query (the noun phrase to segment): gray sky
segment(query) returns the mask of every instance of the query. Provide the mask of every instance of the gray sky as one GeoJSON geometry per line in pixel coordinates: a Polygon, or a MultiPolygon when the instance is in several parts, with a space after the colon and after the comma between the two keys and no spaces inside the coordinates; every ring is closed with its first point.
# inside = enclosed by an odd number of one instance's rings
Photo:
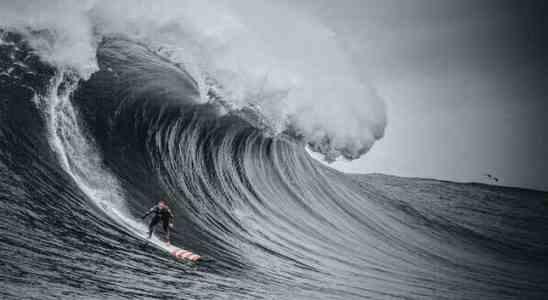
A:
{"type": "Polygon", "coordinates": [[[385,136],[361,159],[351,162],[337,162],[331,165],[346,172],[378,172],[403,176],[424,177],[462,181],[488,182],[485,173],[491,173],[500,178],[500,184],[548,190],[548,117],[548,28],[546,20],[548,5],[541,1],[441,1],[437,0],[389,1],[328,1],[306,0],[299,3],[304,9],[319,17],[334,30],[336,37],[351,56],[361,76],[372,84],[387,104],[388,124],[385,136]]]}

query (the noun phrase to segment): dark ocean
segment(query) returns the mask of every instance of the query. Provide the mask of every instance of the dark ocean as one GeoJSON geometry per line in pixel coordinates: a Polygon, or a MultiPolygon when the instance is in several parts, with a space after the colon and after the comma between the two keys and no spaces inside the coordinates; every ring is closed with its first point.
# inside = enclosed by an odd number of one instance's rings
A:
{"type": "MultiPolygon", "coordinates": [[[[97,46],[98,71],[83,79],[74,70],[57,66],[42,60],[24,35],[3,29],[0,38],[0,299],[11,299],[548,299],[548,192],[382,175],[343,174],[311,158],[299,136],[290,130],[275,134],[266,128],[253,108],[230,109],[213,89],[207,92],[208,103],[194,101],[203,91],[185,66],[171,61],[144,43],[118,36],[102,37],[97,46]],[[146,224],[139,217],[162,197],[168,199],[176,217],[172,243],[204,257],[197,264],[178,260],[165,251],[160,233],[145,247],[146,224]]],[[[208,79],[213,87],[216,79],[208,79]]]]}

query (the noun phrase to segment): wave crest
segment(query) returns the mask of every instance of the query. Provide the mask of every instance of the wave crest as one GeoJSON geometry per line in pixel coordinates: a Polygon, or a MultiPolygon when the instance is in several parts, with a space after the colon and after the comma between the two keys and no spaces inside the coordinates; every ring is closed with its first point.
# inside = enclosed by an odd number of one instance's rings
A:
{"type": "MultiPolygon", "coordinates": [[[[57,67],[75,70],[85,79],[98,70],[97,52],[103,39],[114,36],[137,41],[159,55],[182,67],[196,83],[200,95],[193,100],[202,103],[210,101],[211,90],[229,109],[249,108],[261,114],[261,122],[277,133],[290,131],[310,145],[310,149],[323,154],[328,161],[340,156],[353,160],[366,152],[376,140],[382,138],[386,122],[384,103],[367,84],[358,78],[351,62],[339,46],[333,33],[317,19],[298,10],[264,2],[226,3],[222,1],[159,1],[153,5],[144,2],[122,1],[88,1],[83,4],[59,0],[46,3],[35,1],[14,4],[8,3],[0,4],[0,26],[7,27],[25,35],[43,60],[57,67]],[[250,15],[249,10],[256,12],[250,15]]],[[[133,64],[136,76],[154,83],[172,80],[161,73],[147,73],[147,68],[133,64]]],[[[158,93],[163,85],[156,87],[158,93]]],[[[154,88],[150,83],[146,88],[154,88]]]]}

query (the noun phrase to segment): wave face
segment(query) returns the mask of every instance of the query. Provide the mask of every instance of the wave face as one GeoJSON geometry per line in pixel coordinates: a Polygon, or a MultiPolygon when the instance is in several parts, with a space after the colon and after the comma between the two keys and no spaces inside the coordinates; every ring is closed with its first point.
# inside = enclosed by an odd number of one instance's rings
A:
{"type": "Polygon", "coordinates": [[[85,77],[78,68],[70,68],[44,58],[32,38],[48,39],[48,31],[1,31],[0,58],[0,202],[2,215],[0,248],[2,299],[110,298],[119,299],[212,298],[247,299],[378,299],[393,298],[416,299],[542,299],[548,295],[548,280],[544,275],[548,265],[548,210],[546,193],[516,189],[374,175],[360,176],[340,173],[312,159],[304,145],[321,152],[323,146],[351,157],[352,151],[308,140],[298,121],[278,132],[253,105],[235,106],[221,89],[225,88],[216,73],[201,77],[185,65],[173,61],[147,43],[113,34],[97,41],[95,70],[85,77]],[[196,266],[178,262],[155,247],[142,247],[146,226],[138,217],[160,198],[168,198],[176,216],[176,230],[172,242],[207,258],[196,266]]]}

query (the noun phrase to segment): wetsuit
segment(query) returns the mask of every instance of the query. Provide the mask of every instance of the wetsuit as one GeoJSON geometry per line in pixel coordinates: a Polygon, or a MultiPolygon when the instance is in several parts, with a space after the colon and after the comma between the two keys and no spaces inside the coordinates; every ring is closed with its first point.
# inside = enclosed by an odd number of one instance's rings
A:
{"type": "Polygon", "coordinates": [[[169,242],[170,228],[170,224],[173,221],[174,217],[170,209],[166,206],[156,205],[149,210],[146,214],[141,217],[144,219],[149,215],[154,214],[150,223],[149,228],[148,238],[150,238],[153,232],[155,226],[162,220],[163,229],[166,234],[166,238],[169,242]]]}

